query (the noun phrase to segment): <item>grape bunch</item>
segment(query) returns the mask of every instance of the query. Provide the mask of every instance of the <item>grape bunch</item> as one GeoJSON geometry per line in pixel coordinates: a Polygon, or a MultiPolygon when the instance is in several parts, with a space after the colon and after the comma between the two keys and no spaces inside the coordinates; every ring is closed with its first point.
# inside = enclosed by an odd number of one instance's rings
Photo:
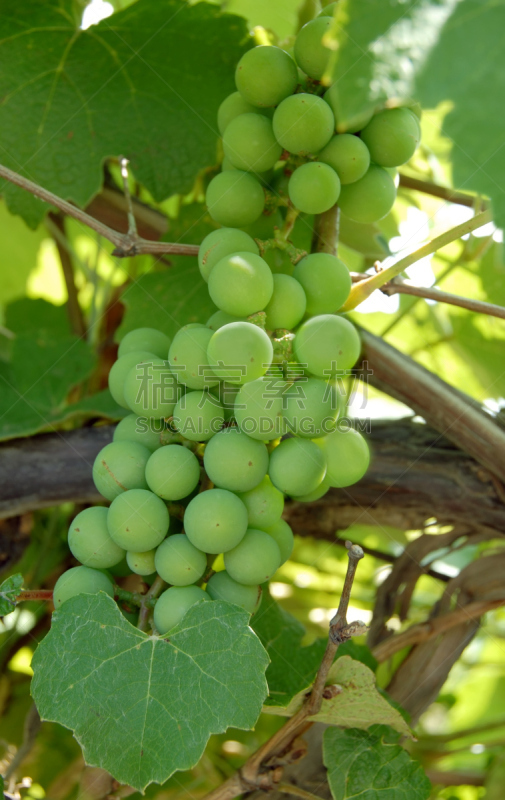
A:
{"type": "Polygon", "coordinates": [[[345,421],[340,380],[354,367],[360,355],[360,337],[351,322],[339,313],[352,290],[349,270],[339,258],[329,253],[294,254],[288,270],[273,271],[265,256],[265,243],[244,228],[273,212],[265,208],[266,188],[288,177],[289,207],[309,214],[322,213],[338,203],[345,215],[358,222],[376,221],[389,212],[396,195],[391,169],[411,158],[420,139],[417,115],[408,107],[382,110],[343,133],[338,127],[336,87],[325,90],[321,83],[330,55],[322,40],[332,20],[325,12],[302,28],[294,44],[294,57],[274,46],[260,46],[246,52],[236,68],[236,91],[224,100],[217,113],[224,154],[222,170],[208,185],[206,201],[211,218],[220,225],[200,245],[198,264],[216,310],[206,324],[188,323],[172,337],[152,328],[133,329],[122,340],[108,380],[113,399],[130,413],[115,428],[114,439],[99,452],[93,467],[94,484],[110,506],[86,508],[73,519],[68,535],[69,548],[80,564],[60,576],[53,593],[56,608],[76,594],[103,591],[114,597],[113,575],[137,574],[149,585],[158,576],[167,586],[154,604],[153,629],[162,636],[180,622],[190,607],[201,601],[226,600],[254,615],[261,601],[262,586],[293,553],[293,531],[282,518],[285,496],[306,503],[322,497],[331,487],[344,488],[362,479],[371,458],[365,438],[345,421]]]}

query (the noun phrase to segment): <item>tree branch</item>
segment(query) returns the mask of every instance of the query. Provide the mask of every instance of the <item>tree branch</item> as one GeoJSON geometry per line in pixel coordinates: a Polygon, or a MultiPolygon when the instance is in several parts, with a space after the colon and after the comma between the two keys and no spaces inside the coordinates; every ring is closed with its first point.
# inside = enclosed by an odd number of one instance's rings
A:
{"type": "Polygon", "coordinates": [[[109,227],[75,206],[35,183],[0,164],[0,176],[60,210],[65,214],[83,223],[114,244],[115,248],[113,254],[119,257],[124,257],[142,254],[161,254],[168,253],[194,256],[198,254],[199,246],[193,245],[149,241],[138,237],[133,237],[128,234],[121,234],[109,227]]]}
{"type": "Polygon", "coordinates": [[[468,309],[468,310],[500,318],[505,320],[505,308],[494,304],[463,297],[455,294],[446,292],[437,288],[427,287],[420,287],[412,285],[398,277],[380,287],[381,291],[385,294],[389,296],[396,294],[404,294],[432,300],[468,309]]]}
{"type": "Polygon", "coordinates": [[[422,259],[430,255],[452,242],[492,221],[492,213],[489,209],[476,215],[472,218],[438,236],[415,251],[402,258],[397,262],[362,281],[353,284],[349,297],[342,310],[347,311],[355,308],[375,291],[397,276],[407,268],[422,259]]]}
{"type": "Polygon", "coordinates": [[[476,196],[443,186],[427,181],[419,179],[400,173],[399,176],[399,186],[406,189],[411,189],[457,204],[471,208],[475,207],[476,196]]]}
{"type": "MultiPolygon", "coordinates": [[[[79,303],[77,289],[75,284],[74,271],[72,260],[68,251],[62,244],[60,237],[53,236],[57,248],[67,291],[67,308],[72,332],[78,336],[84,336],[86,331],[86,327],[82,310],[79,303]]],[[[59,232],[63,238],[66,238],[64,216],[59,213],[50,212],[49,217],[52,223],[59,232]]]]}

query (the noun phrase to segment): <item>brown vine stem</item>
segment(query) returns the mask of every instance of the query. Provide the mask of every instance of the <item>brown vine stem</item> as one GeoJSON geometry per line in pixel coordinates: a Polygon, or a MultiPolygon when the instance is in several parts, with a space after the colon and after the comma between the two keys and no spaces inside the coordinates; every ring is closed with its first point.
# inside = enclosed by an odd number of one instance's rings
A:
{"type": "Polygon", "coordinates": [[[347,311],[352,310],[371,295],[375,290],[380,288],[397,276],[407,268],[418,261],[432,254],[452,242],[492,221],[492,214],[489,209],[450,229],[390,266],[363,280],[353,284],[349,297],[342,310],[347,311]]]}
{"type": "Polygon", "coordinates": [[[432,182],[416,178],[400,173],[399,176],[399,184],[402,188],[411,189],[439,198],[452,203],[468,207],[473,208],[476,200],[476,196],[436,184],[432,182]]]}
{"type": "Polygon", "coordinates": [[[337,204],[327,211],[315,217],[314,230],[312,244],[312,252],[319,252],[337,255],[337,247],[339,231],[340,210],[337,204]]]}
{"type": "Polygon", "coordinates": [[[53,598],[53,590],[46,590],[41,589],[37,590],[22,590],[16,599],[17,603],[24,601],[35,601],[39,600],[46,601],[51,601],[53,598]]]}
{"type": "Polygon", "coordinates": [[[397,278],[381,287],[381,291],[385,294],[389,296],[396,294],[403,294],[410,295],[421,298],[430,299],[447,304],[458,306],[478,313],[482,313],[487,315],[505,319],[505,308],[494,304],[463,297],[458,295],[446,292],[437,288],[432,288],[420,287],[406,283],[401,278],[397,278]]]}
{"type": "Polygon", "coordinates": [[[148,627],[149,616],[152,610],[152,605],[150,601],[158,597],[159,595],[167,585],[160,576],[157,576],[148,592],[143,597],[143,601],[140,609],[138,622],[137,626],[139,630],[146,631],[148,627]]]}
{"type": "Polygon", "coordinates": [[[204,800],[230,800],[238,795],[252,791],[258,788],[267,790],[276,787],[272,770],[278,767],[275,759],[287,752],[294,740],[308,729],[314,723],[310,718],[320,711],[327,678],[339,645],[354,634],[347,630],[346,616],[357,565],[364,554],[360,546],[347,543],[349,563],[337,613],[331,622],[329,640],[309,697],[300,710],[279,730],[253,754],[238,772],[233,775],[219,787],[205,796],[204,800]]]}
{"type": "Polygon", "coordinates": [[[142,254],[169,254],[167,253],[196,256],[200,247],[193,245],[149,241],[138,237],[132,237],[129,233],[121,234],[96,219],[64,199],[4,166],[0,164],[0,176],[32,194],[47,203],[59,209],[64,213],[89,227],[114,244],[116,249],[112,253],[119,257],[125,257],[142,254]]]}
{"type": "Polygon", "coordinates": [[[49,217],[53,225],[59,232],[61,236],[55,236],[53,237],[58,253],[65,283],[67,290],[67,310],[72,332],[78,336],[84,336],[86,331],[86,327],[83,314],[79,302],[77,288],[75,283],[74,268],[71,257],[67,249],[62,244],[61,238],[66,238],[65,223],[64,215],[59,213],[50,212],[49,217]]]}

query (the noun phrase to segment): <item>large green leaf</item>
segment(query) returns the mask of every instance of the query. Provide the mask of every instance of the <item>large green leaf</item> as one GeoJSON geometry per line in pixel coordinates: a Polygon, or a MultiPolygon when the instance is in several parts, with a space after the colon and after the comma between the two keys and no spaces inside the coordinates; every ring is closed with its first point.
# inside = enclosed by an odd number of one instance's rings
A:
{"type": "MultiPolygon", "coordinates": [[[[239,17],[220,13],[217,7],[204,3],[191,6],[182,0],[142,0],[85,31],[79,29],[72,0],[52,2],[4,0],[0,22],[0,133],[1,161],[58,194],[83,206],[101,188],[103,158],[122,155],[129,157],[135,175],[159,202],[173,193],[189,191],[199,169],[215,162],[217,108],[222,99],[233,89],[234,68],[248,42],[245,21],[239,17]]],[[[44,204],[14,186],[4,186],[10,208],[35,226],[44,214],[44,204]]]]}
{"type": "Polygon", "coordinates": [[[328,780],[334,800],[422,800],[426,800],[430,796],[431,786],[419,763],[413,760],[405,750],[394,741],[397,737],[391,737],[383,730],[375,733],[354,729],[340,730],[336,728],[329,728],[324,732],[323,747],[323,759],[328,771],[328,780]]]}
{"type": "Polygon", "coordinates": [[[259,640],[248,626],[249,615],[237,607],[221,602],[200,603],[192,607],[168,638],[149,636],[135,628],[126,620],[113,600],[104,594],[72,597],[54,616],[51,629],[36,651],[32,664],[34,671],[32,693],[42,718],[57,722],[71,729],[82,747],[86,762],[106,769],[119,781],[142,791],[151,782],[164,782],[174,771],[189,769],[198,762],[211,734],[223,732],[230,726],[242,729],[251,729],[258,718],[267,690],[264,672],[269,659],[259,640]]]}

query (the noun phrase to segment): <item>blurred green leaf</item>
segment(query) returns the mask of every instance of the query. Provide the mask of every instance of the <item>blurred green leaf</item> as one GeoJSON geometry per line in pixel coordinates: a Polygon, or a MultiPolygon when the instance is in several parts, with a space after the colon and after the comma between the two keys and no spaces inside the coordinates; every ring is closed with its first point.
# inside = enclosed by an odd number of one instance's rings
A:
{"type": "Polygon", "coordinates": [[[0,584],[0,616],[3,616],[13,611],[16,605],[16,600],[20,593],[23,582],[23,576],[20,574],[14,574],[0,584]]]}
{"type": "Polygon", "coordinates": [[[46,234],[42,228],[29,232],[22,220],[13,216],[7,209],[4,202],[0,202],[0,251],[1,255],[0,270],[0,303],[7,303],[24,294],[29,273],[37,266],[37,257],[40,245],[46,234]]]}
{"type": "Polygon", "coordinates": [[[10,303],[6,308],[5,321],[6,327],[16,334],[39,333],[43,331],[55,337],[65,337],[71,334],[66,305],[56,305],[43,299],[21,298],[10,303]]]}

